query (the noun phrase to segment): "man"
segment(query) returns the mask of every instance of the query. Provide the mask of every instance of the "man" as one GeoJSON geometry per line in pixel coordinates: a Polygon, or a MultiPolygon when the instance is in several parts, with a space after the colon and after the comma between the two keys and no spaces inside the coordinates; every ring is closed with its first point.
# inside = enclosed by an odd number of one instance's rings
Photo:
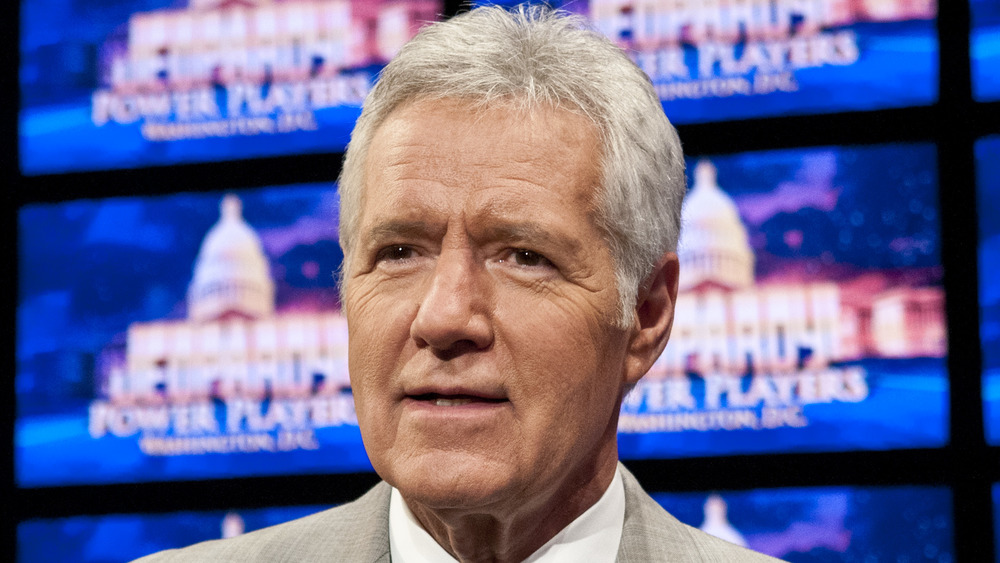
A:
{"type": "Polygon", "coordinates": [[[350,335],[349,364],[360,429],[373,466],[384,481],[355,503],[241,537],[154,556],[153,560],[260,561],[748,561],[772,560],[684,526],[660,508],[617,461],[617,420],[622,397],[647,372],[667,344],[679,281],[676,242],[685,187],[681,146],[647,78],[620,50],[573,18],[542,9],[481,8],[423,30],[386,69],[366,102],[346,156],[341,181],[340,238],[345,254],[341,292],[350,335]]]}

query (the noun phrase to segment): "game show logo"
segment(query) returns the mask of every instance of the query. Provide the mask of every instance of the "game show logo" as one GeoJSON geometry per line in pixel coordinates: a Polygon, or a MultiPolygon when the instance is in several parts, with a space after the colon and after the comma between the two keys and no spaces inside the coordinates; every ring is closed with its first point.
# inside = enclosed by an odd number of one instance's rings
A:
{"type": "Polygon", "coordinates": [[[850,66],[859,61],[862,48],[856,32],[850,28],[857,23],[932,20],[936,15],[936,0],[724,0],[713,2],[702,0],[636,1],[626,0],[590,0],[590,14],[598,29],[632,52],[636,61],[651,78],[661,100],[761,95],[778,91],[793,92],[799,90],[796,74],[803,69],[850,66]]]}
{"type": "MultiPolygon", "coordinates": [[[[864,275],[844,275],[838,280],[815,280],[823,276],[792,271],[761,281],[755,280],[755,257],[748,230],[733,199],[718,185],[715,166],[705,159],[696,166],[694,185],[684,203],[679,254],[681,272],[675,319],[669,344],[650,372],[625,400],[619,427],[621,433],[697,433],[740,430],[803,429],[810,426],[810,409],[818,405],[855,404],[863,411],[873,389],[868,366],[884,371],[896,360],[945,357],[947,348],[943,290],[938,286],[897,284],[889,276],[870,271],[864,275]]],[[[832,209],[836,204],[836,193],[809,195],[807,204],[832,209]]],[[[782,234],[781,245],[796,249],[803,245],[803,231],[791,229],[782,234]]],[[[931,242],[897,238],[890,246],[918,243],[928,247],[931,242]]],[[[752,233],[760,240],[764,233],[752,233]]]]}
{"type": "Polygon", "coordinates": [[[590,0],[586,2],[563,2],[567,9],[586,14],[596,28],[626,50],[651,79],[670,119],[681,123],[800,113],[823,113],[930,104],[936,99],[937,52],[935,0],[590,0]]]}
{"type": "Polygon", "coordinates": [[[243,219],[241,200],[233,194],[222,199],[219,222],[206,234],[197,257],[187,295],[187,320],[136,322],[128,327],[124,358],[117,348],[106,348],[100,358],[95,400],[89,408],[89,430],[91,437],[139,438],[139,447],[145,455],[175,455],[320,449],[315,433],[316,429],[357,424],[347,371],[347,321],[337,312],[305,311],[275,314],[275,287],[269,263],[257,234],[243,219]]]}
{"type": "Polygon", "coordinates": [[[191,0],[186,7],[133,13],[124,27],[111,34],[98,51],[99,87],[92,95],[91,119],[94,125],[140,125],[143,139],[150,141],[265,135],[318,130],[316,111],[345,106],[359,106],[371,88],[376,70],[390,60],[423,23],[434,19],[438,6],[434,0],[381,0],[377,1],[317,0],[191,0]]]}

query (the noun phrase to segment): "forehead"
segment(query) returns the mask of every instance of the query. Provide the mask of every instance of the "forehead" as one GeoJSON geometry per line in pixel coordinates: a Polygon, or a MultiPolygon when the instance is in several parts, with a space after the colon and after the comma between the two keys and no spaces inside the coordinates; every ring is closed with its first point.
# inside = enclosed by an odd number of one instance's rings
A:
{"type": "Polygon", "coordinates": [[[414,102],[396,109],[376,130],[367,154],[363,198],[366,203],[402,207],[429,205],[435,207],[449,206],[459,193],[470,196],[497,213],[515,212],[543,200],[558,200],[576,209],[591,210],[599,184],[600,148],[597,129],[587,118],[564,109],[546,106],[524,112],[505,102],[482,110],[460,100],[440,99],[414,102]]]}

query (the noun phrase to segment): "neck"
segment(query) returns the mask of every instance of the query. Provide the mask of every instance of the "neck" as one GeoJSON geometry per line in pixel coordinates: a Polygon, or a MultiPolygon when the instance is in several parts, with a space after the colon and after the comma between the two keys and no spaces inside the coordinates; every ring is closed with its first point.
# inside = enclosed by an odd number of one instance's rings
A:
{"type": "Polygon", "coordinates": [[[523,561],[541,547],[598,501],[610,485],[617,469],[617,443],[612,439],[609,448],[603,448],[596,458],[597,462],[568,475],[543,498],[519,499],[507,506],[479,508],[475,510],[434,508],[407,500],[407,504],[420,523],[436,542],[462,563],[502,563],[523,561]]]}

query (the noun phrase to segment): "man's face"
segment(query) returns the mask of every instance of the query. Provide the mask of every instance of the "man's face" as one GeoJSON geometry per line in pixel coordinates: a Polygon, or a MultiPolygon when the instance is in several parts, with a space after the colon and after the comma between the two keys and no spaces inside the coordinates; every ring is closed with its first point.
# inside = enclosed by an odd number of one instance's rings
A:
{"type": "Polygon", "coordinates": [[[611,254],[595,223],[595,192],[599,179],[599,147],[595,128],[584,118],[561,109],[537,111],[525,117],[500,106],[475,115],[459,101],[422,101],[397,109],[375,132],[366,162],[366,183],[356,246],[349,257],[344,304],[349,326],[351,379],[364,443],[376,471],[410,500],[435,508],[511,507],[511,503],[549,497],[615,463],[617,411],[624,383],[640,377],[624,368],[629,332],[614,327],[619,311],[611,254]]]}

